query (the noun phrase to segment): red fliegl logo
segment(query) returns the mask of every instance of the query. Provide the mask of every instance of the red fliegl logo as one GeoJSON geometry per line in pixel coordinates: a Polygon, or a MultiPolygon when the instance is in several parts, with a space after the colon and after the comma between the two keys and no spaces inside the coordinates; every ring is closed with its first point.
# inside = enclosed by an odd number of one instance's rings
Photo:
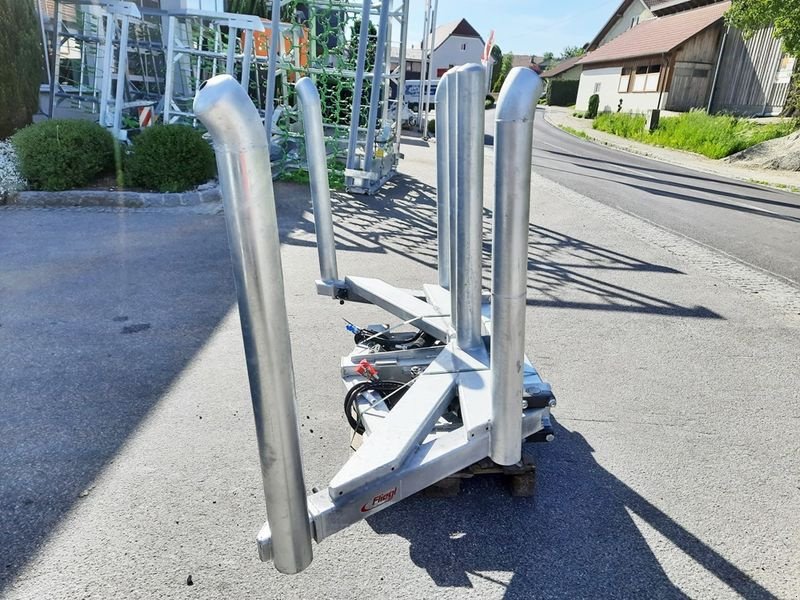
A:
{"type": "Polygon", "coordinates": [[[397,490],[396,486],[395,488],[379,494],[374,497],[371,501],[371,503],[367,503],[363,504],[361,508],[361,512],[368,512],[379,506],[388,502],[392,500],[396,494],[397,490]]]}

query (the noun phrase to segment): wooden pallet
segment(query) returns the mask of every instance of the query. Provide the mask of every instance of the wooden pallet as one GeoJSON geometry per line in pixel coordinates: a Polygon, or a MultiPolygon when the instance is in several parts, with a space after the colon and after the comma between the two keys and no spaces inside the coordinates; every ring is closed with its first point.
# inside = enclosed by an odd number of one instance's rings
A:
{"type": "Polygon", "coordinates": [[[507,480],[512,497],[533,497],[535,489],[535,475],[536,471],[535,460],[532,450],[523,445],[522,460],[515,465],[507,466],[498,465],[488,458],[482,460],[461,471],[450,476],[430,486],[423,491],[427,497],[440,498],[449,498],[457,496],[460,492],[462,481],[476,476],[487,475],[499,475],[507,480]]]}

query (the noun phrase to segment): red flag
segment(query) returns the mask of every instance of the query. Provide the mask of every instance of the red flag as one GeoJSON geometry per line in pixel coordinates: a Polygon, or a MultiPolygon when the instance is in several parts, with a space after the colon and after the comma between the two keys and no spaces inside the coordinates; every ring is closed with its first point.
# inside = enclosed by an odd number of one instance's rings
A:
{"type": "Polygon", "coordinates": [[[494,37],[495,33],[494,30],[491,30],[485,46],[484,51],[482,57],[482,62],[488,62],[491,54],[491,51],[494,45],[494,37]]]}

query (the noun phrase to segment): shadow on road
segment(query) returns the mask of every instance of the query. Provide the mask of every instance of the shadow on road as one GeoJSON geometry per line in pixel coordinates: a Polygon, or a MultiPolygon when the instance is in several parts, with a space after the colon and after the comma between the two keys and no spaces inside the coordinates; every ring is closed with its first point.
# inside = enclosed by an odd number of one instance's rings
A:
{"type": "MultiPolygon", "coordinates": [[[[236,301],[223,217],[176,212],[65,210],[48,211],[12,210],[0,212],[4,229],[0,266],[0,345],[5,351],[0,367],[2,390],[0,406],[0,594],[71,510],[89,492],[97,475],[108,465],[204,344],[236,301]]],[[[305,206],[280,207],[281,221],[293,227],[305,206]]]]}
{"type": "Polygon", "coordinates": [[[670,581],[630,514],[637,517],[738,594],[749,600],[770,600],[777,598],[730,562],[596,462],[592,455],[593,450],[580,434],[555,423],[556,440],[538,451],[537,493],[534,499],[511,498],[496,478],[476,478],[464,481],[459,498],[438,500],[417,495],[366,520],[377,533],[399,535],[410,541],[410,557],[416,565],[426,570],[437,586],[472,588],[470,577],[488,579],[506,588],[506,599],[550,598],[689,598],[670,581]]]}
{"type": "MultiPolygon", "coordinates": [[[[556,159],[548,159],[557,162],[564,162],[579,168],[608,174],[609,178],[587,173],[583,176],[613,183],[620,183],[650,194],[742,212],[780,220],[795,222],[800,222],[800,218],[776,213],[772,211],[753,206],[751,204],[764,204],[778,208],[800,209],[800,204],[795,204],[761,198],[750,195],[728,192],[716,188],[702,187],[676,183],[666,180],[658,180],[653,177],[646,176],[642,177],[623,171],[607,169],[594,165],[576,162],[576,156],[572,160],[556,159]],[[742,200],[748,202],[748,206],[725,202],[723,198],[716,200],[695,195],[689,195],[693,192],[707,194],[712,193],[716,197],[726,197],[736,200],[742,200]],[[670,188],[665,190],[654,188],[652,183],[670,188]],[[634,183],[630,180],[643,182],[639,184],[634,183]]],[[[548,166],[542,170],[558,171],[575,176],[575,172],[568,169],[558,169],[548,166]]],[[[561,153],[546,151],[556,155],[561,153]]],[[[642,168],[637,166],[637,170],[642,168]]]]}
{"type": "MultiPolygon", "coordinates": [[[[669,277],[680,275],[679,271],[617,252],[539,225],[531,225],[528,261],[528,304],[534,306],[651,314],[680,317],[721,318],[718,314],[702,306],[685,306],[615,283],[619,271],[662,275],[669,277]]],[[[335,195],[333,208],[337,249],[378,254],[393,252],[435,269],[437,264],[435,191],[432,187],[403,176],[397,176],[378,195],[353,197],[343,194],[335,195]]],[[[490,283],[491,229],[492,211],[484,208],[484,285],[488,290],[490,283]]],[[[309,218],[285,240],[287,244],[314,245],[313,222],[309,218]]]]}

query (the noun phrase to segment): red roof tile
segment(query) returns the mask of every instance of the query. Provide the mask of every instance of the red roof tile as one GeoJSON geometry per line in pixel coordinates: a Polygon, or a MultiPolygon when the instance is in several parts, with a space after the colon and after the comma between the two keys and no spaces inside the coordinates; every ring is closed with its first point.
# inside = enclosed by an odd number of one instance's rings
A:
{"type": "Polygon", "coordinates": [[[721,19],[730,6],[730,2],[726,1],[700,8],[645,21],[583,57],[577,64],[586,64],[611,61],[666,53],[721,19]]]}

